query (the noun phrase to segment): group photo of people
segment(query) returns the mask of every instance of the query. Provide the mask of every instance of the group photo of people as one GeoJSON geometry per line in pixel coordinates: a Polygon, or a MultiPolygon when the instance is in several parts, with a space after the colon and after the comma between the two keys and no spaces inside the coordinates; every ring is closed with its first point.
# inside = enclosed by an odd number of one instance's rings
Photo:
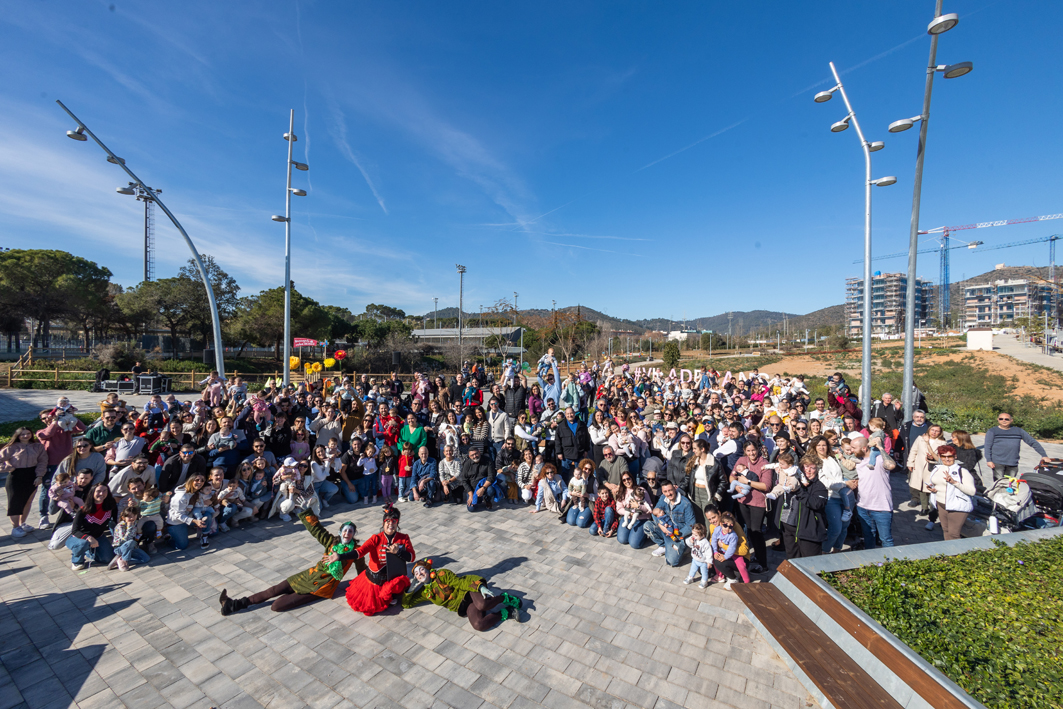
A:
{"type": "MultiPolygon", "coordinates": [[[[67,549],[74,572],[96,567],[127,571],[170,549],[209,548],[212,540],[241,527],[266,522],[303,525],[326,548],[317,567],[253,597],[219,600],[226,613],[274,599],[274,611],[330,594],[353,562],[361,580],[348,586],[348,600],[354,609],[373,614],[400,600],[411,584],[406,565],[418,561],[410,539],[396,530],[405,506],[459,505],[472,514],[512,508],[548,515],[588,536],[649,553],[671,567],[691,566],[683,582],[731,588],[771,569],[769,548],[793,558],[893,545],[892,520],[896,510],[891,476],[905,475],[911,495],[907,507],[946,539],[957,539],[981,485],[979,451],[965,430],[946,431],[928,419],[922,396],[911,421],[904,421],[900,402],[887,392],[875,403],[867,422],[841,372],[825,381],[827,397],[812,397],[803,377],[705,369],[688,378],[606,361],[572,364],[563,375],[551,350],[531,369],[508,360],[496,376],[469,362],[455,375],[338,376],[286,387],[272,381],[254,393],[239,379],[210,374],[196,400],[155,394],[140,411],[111,393],[99,403],[100,418],[87,427],[64,396],[41,414],[42,430],[19,429],[0,451],[0,471],[7,473],[8,513],[14,538],[46,532],[52,550],[67,549]],[[377,506],[385,511],[381,530],[359,545],[352,522],[334,537],[321,526],[320,517],[335,506],[377,506]]],[[[998,478],[1017,463],[1018,445],[1025,440],[1043,456],[1043,448],[1001,413],[991,467],[998,478]]],[[[455,607],[483,618],[512,606],[481,596],[478,583],[458,581],[421,565],[436,583],[467,591],[455,607]]],[[[420,599],[450,603],[455,596],[421,591],[420,599]]]]}

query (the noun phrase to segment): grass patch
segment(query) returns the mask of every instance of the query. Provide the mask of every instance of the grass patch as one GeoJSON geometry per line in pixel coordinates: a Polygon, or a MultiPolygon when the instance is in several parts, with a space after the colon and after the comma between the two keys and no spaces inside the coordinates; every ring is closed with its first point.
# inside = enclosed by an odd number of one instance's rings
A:
{"type": "MultiPolygon", "coordinates": [[[[18,428],[25,427],[35,432],[44,428],[43,424],[38,417],[33,419],[0,423],[0,445],[8,444],[12,435],[18,428]]],[[[87,425],[90,424],[99,418],[100,414],[96,412],[82,413],[75,414],[79,419],[87,425]]]]}
{"type": "Polygon", "coordinates": [[[1021,542],[1012,548],[996,540],[993,549],[972,551],[958,556],[912,561],[904,559],[842,572],[822,574],[823,579],[983,704],[1003,709],[1056,708],[1063,706],[1063,623],[1063,536],[1036,542],[1021,542]]]}

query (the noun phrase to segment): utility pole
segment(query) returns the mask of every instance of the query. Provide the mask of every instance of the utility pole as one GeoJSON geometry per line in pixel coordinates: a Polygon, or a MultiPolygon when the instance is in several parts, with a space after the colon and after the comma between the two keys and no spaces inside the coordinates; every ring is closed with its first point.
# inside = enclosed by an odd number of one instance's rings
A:
{"type": "Polygon", "coordinates": [[[459,352],[459,372],[464,365],[463,354],[463,278],[467,268],[463,265],[458,264],[456,267],[459,274],[459,301],[458,324],[459,352]]]}
{"type": "Polygon", "coordinates": [[[438,324],[438,297],[433,298],[434,302],[434,322],[435,320],[434,329],[438,329],[439,325],[438,324]]]}

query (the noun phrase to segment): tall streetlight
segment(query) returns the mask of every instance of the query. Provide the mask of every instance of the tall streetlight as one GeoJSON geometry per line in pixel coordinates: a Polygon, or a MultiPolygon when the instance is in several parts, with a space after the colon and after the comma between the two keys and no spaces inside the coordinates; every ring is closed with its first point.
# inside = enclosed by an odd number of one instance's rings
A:
{"type": "Polygon", "coordinates": [[[206,291],[212,318],[215,356],[215,367],[220,375],[224,376],[225,371],[224,367],[223,344],[221,334],[220,319],[213,289],[201,257],[186,231],[173,214],[158,197],[159,192],[150,188],[126,166],[126,161],[118,157],[77,118],[60,100],[55,101],[77,124],[77,128],[66,133],[69,138],[83,142],[89,137],[106,152],[108,162],[120,166],[137,186],[137,191],[127,187],[120,187],[115,190],[122,194],[135,194],[139,191],[157,204],[180,232],[192,254],[206,291]]]}
{"type": "Polygon", "coordinates": [[[830,90],[817,93],[813,100],[818,103],[824,103],[831,99],[835,91],[840,92],[848,112],[847,116],[830,127],[832,132],[841,132],[847,129],[851,120],[857,132],[865,158],[865,202],[864,247],[864,293],[861,407],[863,411],[863,423],[866,424],[870,413],[871,401],[871,309],[872,292],[871,257],[871,186],[888,186],[896,183],[896,177],[890,176],[872,180],[871,163],[871,153],[882,149],[884,145],[882,141],[868,142],[865,138],[834,64],[830,61],[830,68],[837,85],[830,90]]]}
{"type": "MultiPolygon", "coordinates": [[[[523,363],[523,329],[521,326],[520,341],[519,345],[520,349],[519,355],[520,361],[520,369],[522,369],[523,363]]],[[[514,325],[517,326],[518,309],[517,305],[519,294],[514,291],[514,325]]]]}
{"type": "Polygon", "coordinates": [[[433,297],[434,305],[434,328],[438,330],[438,297],[433,297]]]}
{"type": "Polygon", "coordinates": [[[465,265],[456,264],[456,268],[459,275],[459,301],[458,324],[459,352],[459,372],[464,365],[463,354],[463,334],[462,330],[463,318],[463,280],[466,269],[465,265]]]}
{"type": "Polygon", "coordinates": [[[292,160],[293,143],[297,141],[297,137],[294,133],[294,109],[290,113],[289,131],[282,135],[287,143],[286,197],[285,216],[275,215],[271,217],[273,221],[284,222],[286,226],[285,237],[285,287],[284,310],[284,345],[283,366],[284,374],[283,383],[286,388],[290,382],[290,362],[292,341],[290,328],[291,324],[291,219],[290,215],[291,195],[306,196],[307,191],[297,188],[293,189],[291,185],[292,167],[302,171],[308,171],[308,165],[292,160]]]}
{"type": "Polygon", "coordinates": [[[938,36],[958,25],[958,14],[941,15],[942,0],[936,0],[934,20],[926,27],[931,39],[931,44],[926,76],[922,113],[918,116],[897,121],[889,125],[889,132],[895,133],[907,130],[920,120],[920,127],[914,183],[910,233],[910,242],[906,288],[905,319],[905,335],[903,369],[903,387],[902,398],[906,421],[911,420],[913,411],[915,306],[917,260],[922,177],[934,74],[940,71],[946,79],[961,77],[973,70],[973,63],[966,62],[950,65],[937,65],[936,60],[938,36]]]}

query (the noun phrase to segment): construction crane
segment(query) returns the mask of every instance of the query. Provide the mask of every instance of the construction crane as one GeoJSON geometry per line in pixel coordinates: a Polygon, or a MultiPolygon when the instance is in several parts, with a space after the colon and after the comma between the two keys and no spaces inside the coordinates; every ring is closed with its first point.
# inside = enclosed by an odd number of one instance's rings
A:
{"type": "MultiPolygon", "coordinates": [[[[985,243],[980,241],[964,242],[957,246],[950,245],[950,236],[953,232],[990,227],[1063,219],[1063,213],[1048,215],[1015,219],[984,222],[955,226],[941,227],[920,231],[919,234],[941,234],[939,248],[922,250],[916,253],[930,253],[936,251],[940,252],[939,297],[939,323],[946,328],[950,307],[950,250],[957,248],[973,249],[985,243]]],[[[1054,275],[1055,238],[1049,237],[1035,240],[985,248],[980,250],[988,250],[1044,241],[1050,241],[1050,272],[1054,275]]],[[[895,258],[909,255],[907,251],[875,257],[871,260],[895,258]]],[[[863,263],[862,259],[853,263],[863,263]]]]}

